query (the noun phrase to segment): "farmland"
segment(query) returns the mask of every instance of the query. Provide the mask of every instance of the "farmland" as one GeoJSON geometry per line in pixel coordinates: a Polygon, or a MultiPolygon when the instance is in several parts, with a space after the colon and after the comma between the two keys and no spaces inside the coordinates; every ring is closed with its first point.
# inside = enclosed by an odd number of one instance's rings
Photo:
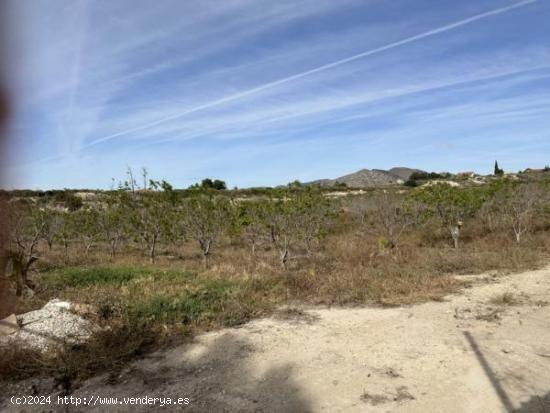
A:
{"type": "MultiPolygon", "coordinates": [[[[258,191],[234,191],[199,187],[180,191],[163,181],[151,183],[146,189],[123,185],[117,190],[90,193],[85,197],[70,190],[47,194],[11,194],[3,199],[3,210],[11,225],[4,256],[7,281],[14,296],[12,311],[19,313],[39,307],[53,298],[94,306],[93,322],[103,327],[90,342],[76,349],[58,348],[65,356],[44,359],[44,354],[35,356],[43,362],[20,366],[7,361],[1,366],[9,376],[20,378],[46,371],[44,363],[70,381],[122,365],[142,353],[189,338],[199,332],[239,324],[270,314],[282,305],[306,304],[327,305],[369,305],[394,306],[440,299],[467,284],[452,275],[535,268],[543,263],[550,248],[550,216],[547,179],[510,180],[502,177],[482,186],[458,187],[439,184],[417,188],[393,187],[360,192],[348,190],[338,197],[313,186],[298,186],[258,191]],[[102,363],[94,354],[100,351],[102,363]]],[[[29,361],[13,353],[14,359],[29,361]]]]}

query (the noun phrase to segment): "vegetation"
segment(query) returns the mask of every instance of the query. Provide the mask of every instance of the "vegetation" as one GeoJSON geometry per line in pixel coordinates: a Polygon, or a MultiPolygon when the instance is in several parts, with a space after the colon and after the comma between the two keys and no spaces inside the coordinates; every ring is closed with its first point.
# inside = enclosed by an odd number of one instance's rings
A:
{"type": "MultiPolygon", "coordinates": [[[[271,311],[279,304],[298,301],[331,304],[371,304],[390,305],[438,299],[463,285],[449,274],[473,273],[496,269],[517,269],[535,266],[550,249],[550,206],[548,180],[512,181],[502,178],[487,185],[463,188],[440,183],[416,188],[390,188],[334,198],[318,187],[292,185],[277,189],[223,191],[208,184],[185,191],[175,190],[168,182],[148,180],[143,173],[144,189],[133,183],[133,174],[115,190],[94,193],[94,197],[84,198],[79,208],[57,202],[57,195],[3,194],[2,217],[8,217],[9,231],[1,257],[16,294],[33,297],[20,302],[20,311],[36,308],[53,297],[96,306],[96,323],[109,327],[77,351],[69,350],[61,357],[65,367],[51,366],[71,377],[120,364],[153,347],[202,330],[237,324],[271,311]],[[101,363],[91,364],[100,348],[111,349],[102,353],[101,363]]],[[[0,363],[0,369],[13,372],[13,363],[0,363]]]]}
{"type": "Polygon", "coordinates": [[[499,169],[498,161],[495,161],[494,170],[494,175],[497,176],[502,176],[504,174],[504,170],[500,168],[499,169]]]}
{"type": "Polygon", "coordinates": [[[191,186],[190,185],[190,189],[201,189],[206,190],[210,189],[221,190],[225,190],[227,189],[226,184],[224,181],[216,179],[214,180],[207,178],[202,180],[200,184],[195,184],[191,186]]]}
{"type": "Polygon", "coordinates": [[[409,180],[414,181],[425,180],[423,181],[430,180],[447,179],[451,177],[451,174],[446,172],[441,173],[431,172],[414,172],[409,178],[409,180]]]}

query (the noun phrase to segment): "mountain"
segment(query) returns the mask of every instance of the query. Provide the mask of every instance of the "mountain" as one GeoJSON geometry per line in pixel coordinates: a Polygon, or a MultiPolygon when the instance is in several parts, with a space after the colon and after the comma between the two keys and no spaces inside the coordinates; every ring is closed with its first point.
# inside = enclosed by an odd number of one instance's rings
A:
{"type": "Polygon", "coordinates": [[[405,167],[394,167],[387,171],[390,174],[395,176],[404,181],[407,181],[413,173],[421,173],[425,171],[423,171],[418,169],[414,169],[405,167]]]}
{"type": "Polygon", "coordinates": [[[371,170],[365,169],[333,179],[323,179],[311,182],[308,184],[314,184],[326,187],[327,186],[333,186],[339,184],[344,184],[349,187],[358,188],[368,188],[396,184],[401,184],[408,179],[415,172],[421,172],[420,170],[402,167],[397,167],[389,170],[390,171],[375,169],[371,170]]]}

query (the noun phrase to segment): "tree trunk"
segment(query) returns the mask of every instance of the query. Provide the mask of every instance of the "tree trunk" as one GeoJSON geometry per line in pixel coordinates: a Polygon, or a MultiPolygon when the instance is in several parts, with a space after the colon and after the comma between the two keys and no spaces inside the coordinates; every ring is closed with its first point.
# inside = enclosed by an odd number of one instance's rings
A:
{"type": "Polygon", "coordinates": [[[156,253],[156,237],[154,237],[150,246],[149,259],[150,257],[150,263],[153,264],[155,263],[156,253]]]}
{"type": "Polygon", "coordinates": [[[115,259],[116,255],[116,251],[118,243],[119,242],[115,239],[112,239],[111,242],[110,257],[113,261],[115,259]]]}
{"type": "Polygon", "coordinates": [[[455,226],[450,229],[450,231],[453,241],[455,250],[456,248],[457,250],[459,246],[460,228],[461,227],[456,226],[455,226]]]}
{"type": "Polygon", "coordinates": [[[210,250],[212,242],[212,240],[202,240],[204,241],[200,241],[200,243],[203,255],[203,265],[204,269],[208,269],[208,259],[210,254],[210,250]]]}
{"type": "Polygon", "coordinates": [[[16,277],[16,295],[20,297],[23,293],[25,287],[32,289],[31,285],[28,279],[28,271],[33,262],[37,260],[37,258],[33,257],[25,264],[20,256],[12,258],[14,272],[16,277]]]}
{"type": "Polygon", "coordinates": [[[280,251],[280,261],[282,268],[286,270],[287,266],[288,256],[288,249],[285,248],[281,253],[280,251]]]}

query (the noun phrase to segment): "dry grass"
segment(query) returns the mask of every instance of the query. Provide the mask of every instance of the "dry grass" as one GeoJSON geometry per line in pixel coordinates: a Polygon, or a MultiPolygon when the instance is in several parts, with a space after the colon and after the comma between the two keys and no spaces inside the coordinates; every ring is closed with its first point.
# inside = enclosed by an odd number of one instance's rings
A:
{"type": "Polygon", "coordinates": [[[494,305],[503,306],[514,306],[520,304],[521,300],[514,294],[510,292],[504,292],[506,293],[499,294],[491,298],[489,302],[494,305]]]}
{"type": "MultiPolygon", "coordinates": [[[[436,300],[460,289],[463,284],[454,274],[472,274],[495,270],[506,272],[534,268],[544,260],[550,250],[550,238],[547,232],[537,232],[518,247],[510,237],[499,234],[479,235],[465,233],[461,248],[454,250],[444,235],[431,237],[421,231],[407,234],[401,239],[399,247],[391,252],[382,248],[376,237],[362,235],[344,227],[335,229],[311,255],[295,250],[288,270],[282,271],[273,250],[259,247],[256,256],[249,255],[249,248],[240,241],[226,239],[215,245],[210,267],[205,272],[196,244],[160,245],[157,263],[152,267],[137,247],[128,244],[114,262],[110,262],[103,248],[97,248],[87,257],[73,246],[68,256],[58,247],[41,260],[34,282],[38,285],[36,297],[19,305],[19,310],[36,309],[53,297],[95,305],[98,309],[95,322],[108,328],[84,345],[62,349],[54,355],[23,354],[19,351],[4,354],[0,362],[0,376],[15,379],[56,372],[57,381],[68,391],[75,381],[102,371],[115,372],[128,361],[158,346],[182,340],[197,332],[243,323],[253,318],[271,313],[278,305],[292,303],[355,305],[369,304],[390,306],[436,300]]],[[[512,298],[503,296],[494,298],[504,305],[511,305],[512,298]]],[[[300,313],[293,310],[286,316],[299,318],[300,313]]],[[[497,312],[486,316],[492,320],[499,317],[497,312]]]]}
{"type": "Polygon", "coordinates": [[[29,378],[44,377],[53,378],[53,387],[59,390],[64,394],[69,394],[78,382],[99,372],[108,372],[112,375],[116,375],[128,362],[148,352],[162,344],[162,337],[155,333],[154,329],[139,325],[113,323],[109,329],[105,329],[97,333],[86,343],[56,348],[44,354],[34,350],[11,347],[1,349],[3,353],[0,359],[0,382],[11,382],[29,378]]]}

